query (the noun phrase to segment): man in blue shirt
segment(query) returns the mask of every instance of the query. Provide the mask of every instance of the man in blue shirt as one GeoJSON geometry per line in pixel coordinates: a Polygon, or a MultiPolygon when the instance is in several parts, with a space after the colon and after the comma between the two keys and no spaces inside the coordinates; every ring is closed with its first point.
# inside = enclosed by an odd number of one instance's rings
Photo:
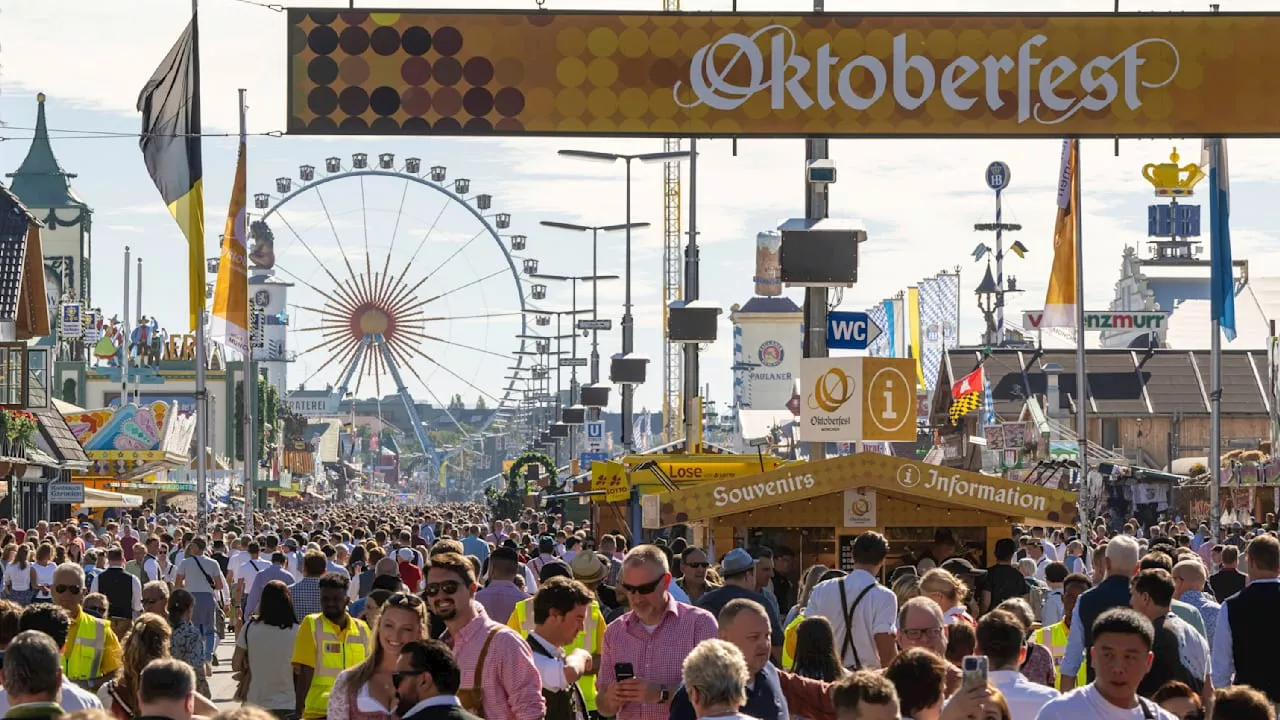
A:
{"type": "Polygon", "coordinates": [[[489,558],[490,550],[489,544],[479,537],[480,527],[477,525],[469,525],[466,529],[466,535],[461,541],[466,554],[477,558],[483,566],[489,558]]]}

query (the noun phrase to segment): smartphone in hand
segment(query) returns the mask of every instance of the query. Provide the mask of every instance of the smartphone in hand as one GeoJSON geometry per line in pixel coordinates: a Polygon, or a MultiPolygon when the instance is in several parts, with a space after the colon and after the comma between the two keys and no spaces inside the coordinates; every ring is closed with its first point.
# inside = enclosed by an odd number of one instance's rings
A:
{"type": "Polygon", "coordinates": [[[972,655],[963,657],[962,666],[963,679],[962,687],[966,690],[987,685],[989,674],[989,659],[985,656],[972,655]]]}

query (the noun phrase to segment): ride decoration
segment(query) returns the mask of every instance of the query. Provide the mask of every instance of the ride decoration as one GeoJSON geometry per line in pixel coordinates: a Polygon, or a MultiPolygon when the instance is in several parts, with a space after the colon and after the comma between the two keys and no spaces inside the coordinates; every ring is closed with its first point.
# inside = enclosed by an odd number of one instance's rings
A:
{"type": "Polygon", "coordinates": [[[530,450],[516,458],[506,474],[506,487],[501,491],[494,487],[485,488],[485,498],[494,518],[516,518],[524,508],[529,489],[529,482],[525,471],[528,466],[538,463],[545,471],[548,478],[548,488],[558,487],[558,474],[554,460],[544,453],[530,450]]]}

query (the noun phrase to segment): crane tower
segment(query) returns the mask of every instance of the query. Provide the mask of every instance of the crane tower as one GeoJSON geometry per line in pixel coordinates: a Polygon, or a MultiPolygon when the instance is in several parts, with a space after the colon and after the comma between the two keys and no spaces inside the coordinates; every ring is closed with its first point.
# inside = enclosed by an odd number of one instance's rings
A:
{"type": "MultiPolygon", "coordinates": [[[[664,234],[662,314],[664,347],[663,358],[663,442],[670,442],[682,436],[682,393],[683,383],[682,350],[680,344],[667,341],[668,308],[671,303],[682,299],[683,283],[681,248],[681,170],[679,161],[664,162],[664,201],[663,230],[664,234]]],[[[664,138],[664,152],[675,152],[681,149],[680,137],[664,138]]],[[[679,12],[680,0],[663,0],[665,12],[679,12]]]]}

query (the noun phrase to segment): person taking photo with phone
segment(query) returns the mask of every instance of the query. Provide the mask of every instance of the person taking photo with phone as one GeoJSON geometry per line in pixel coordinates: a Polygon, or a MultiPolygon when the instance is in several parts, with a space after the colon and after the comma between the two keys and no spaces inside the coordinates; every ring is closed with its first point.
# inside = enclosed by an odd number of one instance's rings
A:
{"type": "Polygon", "coordinates": [[[675,600],[668,589],[672,581],[666,556],[659,547],[639,544],[626,554],[619,577],[618,591],[626,594],[630,610],[608,625],[605,632],[601,664],[597,679],[597,710],[601,717],[615,717],[619,720],[668,720],[670,698],[681,684],[681,663],[700,642],[717,637],[717,620],[707,611],[675,600]]]}

